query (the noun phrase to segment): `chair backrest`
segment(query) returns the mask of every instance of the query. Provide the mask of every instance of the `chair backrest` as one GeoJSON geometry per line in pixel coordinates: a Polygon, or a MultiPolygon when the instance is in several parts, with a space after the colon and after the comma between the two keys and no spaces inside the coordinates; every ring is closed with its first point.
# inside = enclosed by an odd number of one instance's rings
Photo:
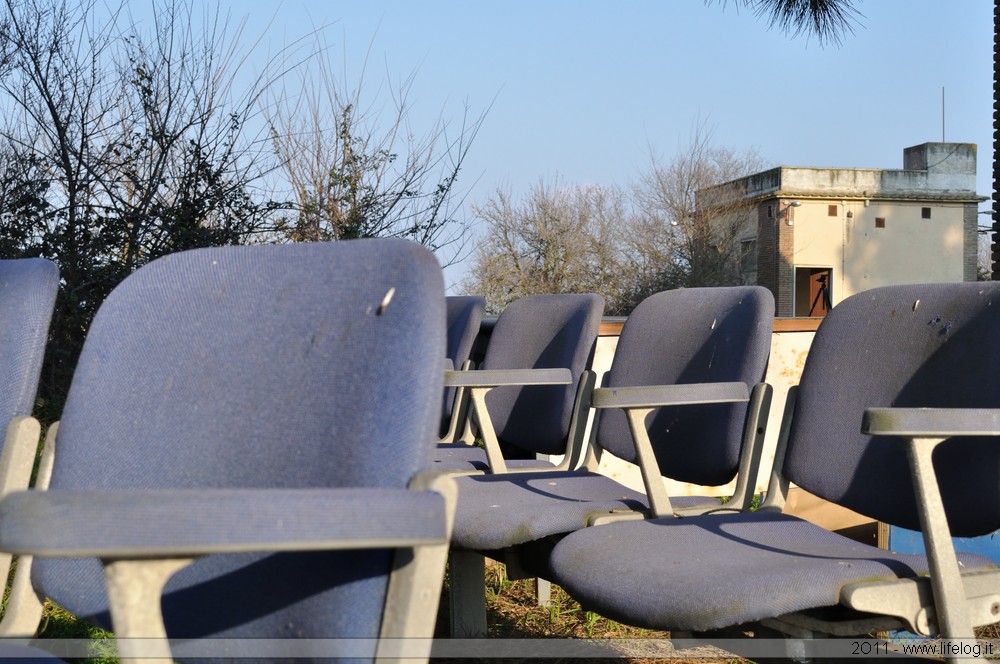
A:
{"type": "MultiPolygon", "coordinates": [[[[483,296],[447,296],[446,301],[447,340],[446,357],[451,360],[453,368],[459,371],[469,358],[473,344],[479,332],[486,302],[483,296]]],[[[442,412],[443,425],[450,416],[454,404],[455,388],[445,390],[442,412]]]]}
{"type": "MultiPolygon", "coordinates": [[[[786,478],[816,495],[883,522],[914,529],[920,528],[903,444],[861,433],[862,414],[867,407],[933,407],[1000,408],[1000,282],[892,286],[865,291],[840,302],[824,319],[813,340],[801,379],[783,469],[786,478]]],[[[984,534],[1000,528],[1000,447],[995,437],[963,438],[939,446],[934,461],[952,533],[963,537],[984,534]]]]}
{"type": "Polygon", "coordinates": [[[595,294],[549,294],[521,298],[507,305],[496,321],[482,365],[483,369],[569,368],[574,382],[565,386],[500,387],[493,390],[485,398],[498,439],[503,443],[532,453],[559,454],[566,452],[566,441],[572,419],[577,385],[592,356],[604,308],[604,298],[595,294]]]}
{"type": "Polygon", "coordinates": [[[48,336],[48,332],[59,284],[59,273],[55,264],[44,258],[0,260],[0,378],[0,438],[12,417],[32,414],[48,336]]]}
{"type": "MultiPolygon", "coordinates": [[[[110,294],[93,322],[69,393],[58,437],[51,488],[404,487],[418,470],[429,465],[440,414],[445,317],[443,279],[434,255],[409,241],[381,239],[312,244],[201,249],[167,256],[139,269],[110,294]]],[[[392,552],[350,551],[298,554],[208,556],[178,574],[169,582],[162,603],[167,632],[171,637],[250,636],[377,637],[392,552]]],[[[33,575],[36,587],[73,613],[107,625],[101,569],[86,561],[35,560],[33,575]]]]}
{"type": "MultiPolygon", "coordinates": [[[[605,379],[604,387],[643,386],[722,382],[745,382],[749,389],[764,379],[770,349],[774,311],[773,297],[767,289],[756,286],[682,289],[657,293],[643,300],[627,318],[621,333],[611,368],[605,379]]],[[[737,474],[748,404],[740,403],[659,408],[650,415],[646,425],[662,476],[680,481],[705,485],[727,484],[737,474]]],[[[600,412],[595,444],[619,457],[635,463],[636,455],[624,412],[613,409],[600,412]]]]}

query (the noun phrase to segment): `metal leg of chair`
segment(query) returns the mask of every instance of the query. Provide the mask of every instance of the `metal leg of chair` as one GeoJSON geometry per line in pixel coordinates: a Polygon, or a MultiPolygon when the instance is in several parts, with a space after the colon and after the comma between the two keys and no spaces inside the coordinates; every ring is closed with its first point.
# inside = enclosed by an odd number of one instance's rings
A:
{"type": "Polygon", "coordinates": [[[451,638],[482,638],[487,636],[485,584],[485,558],[478,553],[453,549],[449,554],[449,586],[451,638]]]}
{"type": "Polygon", "coordinates": [[[551,582],[536,576],[536,597],[537,605],[541,607],[549,607],[551,604],[551,582]]]}

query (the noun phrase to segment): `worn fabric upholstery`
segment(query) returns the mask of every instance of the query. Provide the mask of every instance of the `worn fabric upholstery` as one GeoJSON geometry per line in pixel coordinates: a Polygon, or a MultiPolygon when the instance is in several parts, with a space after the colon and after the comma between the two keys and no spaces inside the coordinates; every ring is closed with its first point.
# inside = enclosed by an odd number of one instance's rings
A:
{"type": "MultiPolygon", "coordinates": [[[[613,364],[604,383],[605,387],[642,386],[743,381],[749,388],[763,380],[769,354],[774,312],[773,296],[761,286],[729,288],[690,288],[662,292],[646,298],[629,316],[618,343],[613,364]]],[[[728,483],[737,472],[748,403],[736,403],[660,408],[649,416],[646,425],[662,475],[679,481],[704,485],[718,485],[728,483]]],[[[624,410],[610,409],[599,414],[597,445],[625,460],[635,462],[635,452],[624,410]]]]}
{"type": "Polygon", "coordinates": [[[53,263],[43,258],[0,260],[0,365],[0,431],[5,430],[12,417],[31,415],[34,406],[50,323],[59,283],[58,267],[53,263]]]}
{"type": "Polygon", "coordinates": [[[566,368],[571,371],[573,383],[563,386],[498,387],[486,396],[487,407],[500,442],[532,453],[559,454],[565,452],[566,438],[569,431],[578,381],[586,369],[595,344],[604,308],[604,298],[595,294],[556,294],[524,297],[509,304],[498,317],[482,366],[483,370],[538,368],[566,368]]]}
{"type": "MultiPolygon", "coordinates": [[[[463,526],[455,531],[452,538],[453,547],[472,550],[496,550],[574,531],[587,526],[590,518],[614,512],[633,512],[648,509],[648,502],[643,492],[630,489],[603,475],[573,471],[544,471],[509,475],[465,476],[456,478],[460,496],[456,512],[456,522],[463,526]]],[[[675,508],[702,505],[722,506],[717,498],[689,496],[670,499],[675,508]]]]}
{"type": "MultiPolygon", "coordinates": [[[[436,450],[433,468],[435,471],[448,472],[463,472],[472,471],[489,472],[489,463],[483,448],[460,442],[459,443],[439,444],[436,450]]],[[[542,469],[556,467],[552,460],[533,458],[531,459],[505,459],[505,464],[508,469],[529,468],[542,469]]]]}
{"type": "MultiPolygon", "coordinates": [[[[836,605],[841,587],[850,582],[926,574],[928,568],[925,556],[896,554],[856,542],[791,516],[766,513],[740,513],[607,524],[570,535],[557,545],[551,557],[554,579],[585,607],[627,624],[655,629],[707,631],[808,609],[836,605]]],[[[968,554],[959,557],[969,568],[991,565],[985,557],[968,554]]]]}
{"type": "MultiPolygon", "coordinates": [[[[429,464],[441,412],[445,303],[441,269],[429,251],[405,241],[380,239],[294,245],[215,248],[173,254],[149,264],[124,281],[106,300],[91,327],[67,401],[59,433],[52,489],[284,488],[347,487],[404,488],[416,471],[429,464]]],[[[265,555],[209,555],[176,575],[167,585],[162,604],[169,637],[377,637],[391,551],[342,551],[265,555]]],[[[33,569],[36,587],[74,614],[107,625],[108,619],[100,567],[88,561],[37,559],[33,569]]],[[[156,524],[169,533],[171,522],[156,524]]]]}
{"type": "MultiPolygon", "coordinates": [[[[614,387],[714,381],[742,381],[750,387],[764,379],[773,322],[773,299],[769,291],[759,287],[672,290],[646,298],[626,320],[606,383],[614,387]]],[[[636,511],[648,508],[645,496],[601,474],[581,469],[548,475],[472,476],[458,478],[459,496],[453,536],[454,546],[478,550],[500,548],[567,533],[585,527],[590,517],[614,510],[636,511]]],[[[736,405],[675,407],[654,412],[648,426],[662,474],[684,481],[709,480],[711,484],[726,484],[735,476],[748,406],[742,403],[736,405]]],[[[635,458],[631,434],[619,411],[600,411],[596,444],[627,460],[635,458]]],[[[719,501],[711,497],[677,498],[676,507],[712,506],[719,501]]]]}
{"type": "MultiPolygon", "coordinates": [[[[592,294],[550,294],[522,298],[510,304],[499,316],[492,332],[481,369],[534,369],[563,368],[571,370],[572,380],[570,385],[532,386],[520,387],[508,386],[493,388],[486,398],[487,408],[504,452],[512,458],[505,459],[509,468],[551,468],[554,464],[547,460],[534,458],[536,454],[562,454],[566,452],[578,386],[595,346],[604,307],[603,297],[592,294]]],[[[445,443],[438,446],[434,460],[434,469],[443,472],[489,471],[490,466],[484,449],[461,443],[445,443]]]]}
{"type": "MultiPolygon", "coordinates": [[[[1000,352],[996,347],[996,330],[1000,328],[1000,283],[960,283],[885,287],[856,294],[834,307],[816,332],[801,379],[783,471],[787,478],[822,497],[894,525],[917,527],[914,495],[901,443],[891,440],[875,440],[860,433],[864,410],[869,407],[1000,407],[1000,352]]],[[[737,625],[802,610],[837,606],[842,586],[852,582],[910,577],[927,572],[925,556],[901,555],[860,544],[792,516],[767,513],[743,514],[612,524],[570,534],[556,546],[550,559],[554,580],[590,609],[631,624],[661,629],[703,631],[737,625]]],[[[999,529],[1000,451],[996,440],[961,439],[942,444],[934,458],[953,534],[983,534],[999,529]]],[[[961,554],[958,559],[965,569],[995,566],[986,558],[961,554]]]]}
{"type": "MultiPolygon", "coordinates": [[[[996,342],[1000,323],[1000,297],[995,283],[981,283],[917,285],[867,291],[836,306],[823,322],[823,332],[812,345],[803,374],[792,432],[795,443],[789,450],[785,469],[790,480],[815,494],[873,518],[912,529],[920,529],[903,447],[859,432],[864,407],[913,407],[1000,408],[1000,348],[996,342]]],[[[1000,529],[1000,447],[994,437],[955,439],[939,448],[934,458],[951,527],[958,536],[976,536],[1000,529]]]]}

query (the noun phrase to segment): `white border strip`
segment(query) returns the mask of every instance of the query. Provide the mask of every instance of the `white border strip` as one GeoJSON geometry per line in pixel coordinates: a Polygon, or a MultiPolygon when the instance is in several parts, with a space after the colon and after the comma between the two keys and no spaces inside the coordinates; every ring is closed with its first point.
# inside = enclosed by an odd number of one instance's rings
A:
{"type": "MultiPolygon", "coordinates": [[[[188,658],[245,658],[249,659],[306,658],[394,658],[477,659],[613,658],[712,659],[731,657],[731,653],[752,659],[769,657],[866,658],[897,657],[901,655],[980,658],[1000,656],[1000,640],[933,640],[901,637],[895,640],[831,638],[825,639],[724,639],[709,641],[693,639],[444,639],[298,639],[216,639],[170,640],[169,645],[174,656],[188,658]]],[[[118,642],[114,639],[1,639],[0,657],[10,657],[19,647],[31,647],[39,650],[16,655],[26,658],[52,656],[63,658],[83,658],[99,656],[116,656],[118,642]]],[[[139,656],[145,651],[156,657],[165,642],[159,639],[129,639],[128,643],[139,656]]]]}

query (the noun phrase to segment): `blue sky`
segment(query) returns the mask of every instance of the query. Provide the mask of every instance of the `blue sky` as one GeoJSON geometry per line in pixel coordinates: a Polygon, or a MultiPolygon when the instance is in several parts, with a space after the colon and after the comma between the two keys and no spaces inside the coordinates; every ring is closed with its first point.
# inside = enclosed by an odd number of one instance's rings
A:
{"type": "MultiPolygon", "coordinates": [[[[548,0],[486,2],[443,0],[286,0],[280,4],[261,2],[223,4],[237,17],[249,13],[247,34],[265,33],[264,46],[273,50],[319,26],[350,81],[368,57],[366,85],[373,94],[415,71],[411,123],[418,134],[441,114],[458,122],[467,103],[474,115],[491,106],[467,161],[464,174],[469,203],[480,203],[499,186],[522,193],[541,178],[581,184],[628,185],[648,165],[650,150],[668,160],[702,122],[712,130],[715,145],[739,149],[756,148],[768,163],[795,166],[901,168],[903,147],[942,139],[941,90],[946,88],[945,140],[979,144],[979,194],[990,195],[992,126],[992,2],[988,0],[859,0],[860,24],[841,46],[820,47],[815,38],[784,36],[733,3],[705,5],[701,0],[638,0],[615,2],[548,0]]],[[[461,275],[461,267],[448,271],[451,282],[461,275]]]]}

